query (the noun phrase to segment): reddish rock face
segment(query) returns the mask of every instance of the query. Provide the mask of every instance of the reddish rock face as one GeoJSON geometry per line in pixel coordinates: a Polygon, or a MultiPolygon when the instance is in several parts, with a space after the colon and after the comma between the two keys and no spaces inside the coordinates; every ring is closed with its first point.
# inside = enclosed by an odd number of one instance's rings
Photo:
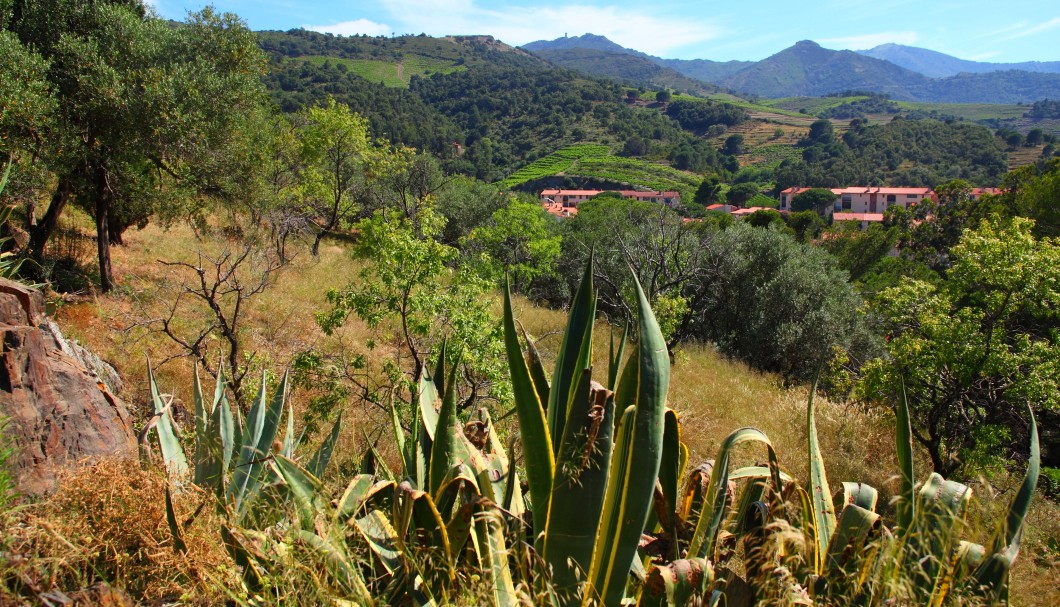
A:
{"type": "Polygon", "coordinates": [[[54,489],[58,471],[83,459],[109,455],[136,456],[136,443],[129,414],[123,402],[108,391],[104,383],[77,360],[62,350],[54,325],[45,321],[43,299],[37,290],[0,278],[0,414],[9,421],[4,433],[16,452],[10,463],[20,491],[27,494],[45,493],[54,489]]]}

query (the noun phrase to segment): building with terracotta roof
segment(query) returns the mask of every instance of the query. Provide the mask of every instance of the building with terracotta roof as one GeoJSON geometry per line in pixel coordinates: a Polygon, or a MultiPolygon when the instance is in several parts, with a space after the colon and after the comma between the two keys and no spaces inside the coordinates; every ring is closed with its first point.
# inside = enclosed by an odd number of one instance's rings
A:
{"type": "MultiPolygon", "coordinates": [[[[833,211],[840,212],[882,214],[890,207],[899,206],[906,208],[925,199],[938,200],[935,192],[929,188],[879,187],[860,187],[836,188],[829,189],[836,195],[833,211]]],[[[793,199],[800,194],[811,189],[806,187],[790,187],[780,193],[780,211],[790,211],[793,199]]]]}
{"type": "Polygon", "coordinates": [[[547,189],[542,191],[539,198],[543,204],[551,202],[559,204],[566,208],[575,207],[580,203],[590,199],[606,191],[614,191],[620,194],[623,198],[663,204],[673,207],[681,203],[679,192],[673,191],[658,192],[654,191],[620,190],[571,190],[547,189]]]}

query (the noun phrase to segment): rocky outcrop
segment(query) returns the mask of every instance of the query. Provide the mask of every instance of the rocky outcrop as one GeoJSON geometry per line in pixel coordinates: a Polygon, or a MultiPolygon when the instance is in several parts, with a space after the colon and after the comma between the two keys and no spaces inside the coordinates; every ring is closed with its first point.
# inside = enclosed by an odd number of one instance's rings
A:
{"type": "Polygon", "coordinates": [[[39,292],[18,283],[0,279],[0,335],[2,342],[0,353],[0,414],[9,422],[4,434],[16,452],[10,463],[20,491],[27,494],[46,493],[54,488],[58,471],[78,461],[108,455],[136,456],[136,444],[127,407],[110,390],[98,372],[87,369],[84,355],[79,358],[54,324],[45,318],[43,300],[39,292]]]}

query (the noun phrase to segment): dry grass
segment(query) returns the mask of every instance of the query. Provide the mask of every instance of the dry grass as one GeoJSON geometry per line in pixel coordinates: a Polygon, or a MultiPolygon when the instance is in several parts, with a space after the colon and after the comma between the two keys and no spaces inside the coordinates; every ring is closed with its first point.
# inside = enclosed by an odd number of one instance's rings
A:
{"type": "Polygon", "coordinates": [[[185,604],[216,605],[225,599],[224,587],[238,588],[231,562],[219,538],[220,521],[213,512],[211,497],[191,487],[173,497],[178,521],[189,521],[183,532],[188,549],[184,554],[175,551],[166,518],[164,497],[167,480],[159,470],[142,470],[136,462],[112,459],[74,470],[61,482],[58,492],[50,498],[14,513],[2,539],[8,559],[0,564],[0,604],[20,604],[24,601],[35,601],[40,594],[56,590],[69,593],[103,582],[122,589],[146,604],[179,601],[185,604]],[[192,516],[205,501],[209,502],[197,516],[192,516]]]}
{"type": "MultiPolygon", "coordinates": [[[[118,482],[117,466],[109,472],[116,480],[105,490],[93,490],[86,477],[73,476],[56,499],[32,509],[22,518],[27,540],[41,545],[40,562],[26,570],[39,572],[41,583],[57,580],[74,585],[100,578],[96,566],[143,592],[144,598],[174,592],[174,579],[191,580],[192,587],[204,579],[193,566],[176,562],[163,537],[168,535],[161,506],[162,485],[142,480],[118,482]],[[167,557],[165,575],[149,573],[154,561],[109,560],[79,543],[78,551],[67,549],[60,539],[96,537],[112,547],[131,543],[148,529],[127,533],[116,527],[92,528],[82,520],[65,521],[88,499],[87,508],[101,509],[114,498],[115,517],[136,515],[158,524],[145,557],[167,557]],[[131,513],[119,509],[133,497],[152,505],[131,513]],[[79,490],[99,497],[70,497],[79,490]],[[32,519],[46,524],[30,525],[32,519]]],[[[740,426],[756,426],[772,439],[784,468],[797,479],[806,479],[806,388],[786,389],[775,376],[755,372],[742,363],[725,359],[708,346],[688,344],[676,351],[669,401],[680,414],[693,465],[714,457],[724,437],[740,426]]],[[[142,413],[146,410],[144,353],[159,361],[177,351],[168,339],[143,327],[142,321],[163,310],[169,301],[165,285],[175,278],[156,259],[192,259],[198,247],[218,247],[217,241],[199,240],[187,225],[166,230],[153,226],[127,235],[127,245],[114,250],[114,261],[120,288],[115,294],[61,307],[57,316],[64,329],[115,364],[128,384],[123,397],[142,413]]],[[[324,291],[345,285],[359,269],[338,243],[324,247],[318,260],[304,253],[248,311],[244,337],[249,349],[268,354],[261,364],[274,370],[287,366],[295,353],[308,347],[366,353],[365,341],[375,337],[365,326],[351,320],[338,338],[326,338],[315,325],[312,314],[325,308],[324,291]]],[[[893,418],[889,413],[870,412],[822,399],[818,401],[818,429],[833,490],[844,480],[867,482],[881,490],[881,510],[889,514],[888,498],[896,492],[893,418]]],[[[1022,552],[1013,574],[1013,605],[1060,605],[1060,507],[1041,498],[1033,506],[1022,552]]],[[[351,402],[344,431],[334,459],[329,486],[341,487],[356,467],[365,448],[365,436],[379,436],[384,459],[395,462],[390,433],[380,433],[388,422],[375,411],[351,402]]],[[[539,308],[517,297],[514,312],[550,365],[561,342],[566,313],[539,308]]],[[[969,516],[986,539],[1012,495],[1010,491],[994,496],[977,485],[978,509],[969,516]]],[[[163,390],[190,398],[191,363],[178,361],[165,364],[158,374],[163,390]]],[[[597,376],[605,375],[608,329],[603,322],[597,327],[597,376]]],[[[764,460],[765,452],[759,446],[740,451],[737,464],[764,460]]],[[[311,572],[292,571],[278,575],[296,580],[287,586],[311,582],[311,572]]],[[[215,543],[202,554],[213,555],[220,550],[215,528],[202,540],[215,543]]],[[[203,319],[202,312],[187,312],[182,321],[190,328],[203,319]]],[[[293,405],[302,407],[308,392],[295,393],[293,405]]],[[[916,464],[921,478],[930,468],[924,459],[916,464]]],[[[375,356],[386,356],[385,349],[376,349],[375,356]]]]}

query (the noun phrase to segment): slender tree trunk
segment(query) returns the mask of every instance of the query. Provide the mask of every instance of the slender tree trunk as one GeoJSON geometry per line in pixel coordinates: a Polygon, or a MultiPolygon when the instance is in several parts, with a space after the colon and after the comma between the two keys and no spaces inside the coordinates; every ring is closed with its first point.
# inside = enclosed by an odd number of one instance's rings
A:
{"type": "Polygon", "coordinates": [[[110,243],[116,245],[120,246],[124,245],[123,238],[125,227],[120,224],[114,213],[108,213],[108,232],[110,243]]]}
{"type": "Polygon", "coordinates": [[[32,256],[39,259],[43,255],[44,247],[57,227],[60,216],[70,198],[72,190],[71,184],[72,180],[70,175],[64,175],[59,180],[56,189],[53,193],[49,207],[47,211],[30,233],[28,248],[32,256]]]}
{"type": "Polygon", "coordinates": [[[110,203],[110,192],[107,182],[105,168],[99,167],[96,171],[96,196],[95,215],[97,238],[97,246],[99,266],[101,292],[106,293],[112,290],[114,285],[110,254],[109,223],[108,219],[110,203]]]}

